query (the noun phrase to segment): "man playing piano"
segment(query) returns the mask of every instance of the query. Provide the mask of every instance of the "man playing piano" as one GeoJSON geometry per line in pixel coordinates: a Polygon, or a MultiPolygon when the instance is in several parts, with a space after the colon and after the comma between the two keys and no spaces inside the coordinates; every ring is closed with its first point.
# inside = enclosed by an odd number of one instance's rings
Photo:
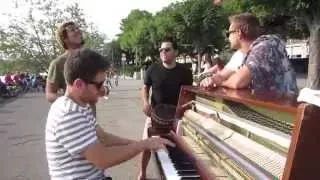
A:
{"type": "Polygon", "coordinates": [[[244,88],[250,86],[253,91],[270,91],[286,95],[294,95],[297,91],[295,73],[287,56],[284,42],[278,36],[273,34],[260,36],[260,27],[259,20],[251,14],[247,13],[243,13],[229,17],[230,24],[228,34],[231,48],[238,49],[247,54],[244,60],[242,67],[235,73],[225,80],[214,76],[204,79],[199,85],[206,88],[210,87],[221,86],[236,89],[244,88]]]}
{"type": "MultiPolygon", "coordinates": [[[[177,50],[177,44],[170,38],[169,38],[162,41],[161,46],[159,50],[160,54],[161,63],[155,63],[150,66],[145,73],[144,84],[141,91],[142,98],[143,104],[143,111],[147,117],[144,129],[143,135],[143,139],[148,138],[148,128],[151,127],[151,121],[150,116],[152,107],[153,107],[159,104],[166,104],[177,105],[180,89],[182,85],[192,85],[193,78],[191,70],[185,68],[182,64],[176,63],[175,59],[178,53],[177,50]],[[149,96],[150,88],[152,88],[151,103],[150,105],[149,101],[149,96]]],[[[151,151],[143,151],[140,166],[140,172],[138,178],[141,180],[146,178],[146,173],[147,165],[149,161],[151,155],[151,151]]]]}
{"type": "Polygon", "coordinates": [[[136,141],[123,138],[107,133],[97,124],[96,119],[89,105],[90,102],[97,102],[103,89],[103,84],[105,80],[105,71],[107,67],[106,61],[100,54],[88,49],[81,49],[71,52],[65,63],[64,74],[66,81],[66,93],[54,101],[49,111],[46,126],[46,133],[45,137],[47,158],[51,180],[64,179],[74,180],[83,179],[111,180],[110,176],[106,174],[104,170],[118,164],[130,159],[144,150],[157,150],[173,144],[166,139],[158,138],[150,138],[140,141],[136,141]]]}

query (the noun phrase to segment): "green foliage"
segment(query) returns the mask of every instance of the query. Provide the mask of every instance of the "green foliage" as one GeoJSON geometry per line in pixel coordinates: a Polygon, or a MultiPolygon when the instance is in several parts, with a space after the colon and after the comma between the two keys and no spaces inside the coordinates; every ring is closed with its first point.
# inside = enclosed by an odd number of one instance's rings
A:
{"type": "Polygon", "coordinates": [[[227,19],[225,13],[221,7],[213,7],[209,1],[188,0],[169,5],[154,15],[151,14],[145,11],[133,10],[128,16],[128,17],[122,20],[121,27],[122,32],[119,36],[120,46],[127,51],[135,53],[135,58],[139,60],[137,64],[142,65],[141,60],[147,56],[151,56],[153,60],[158,58],[158,52],[159,44],[164,37],[173,37],[180,46],[179,48],[181,53],[192,53],[195,51],[203,51],[209,46],[213,49],[222,49],[225,44],[225,39],[223,31],[226,29],[226,25],[227,19]]]}
{"type": "Polygon", "coordinates": [[[209,45],[213,45],[213,48],[220,49],[224,46],[224,40],[223,31],[226,27],[227,22],[226,17],[224,13],[221,8],[217,7],[213,7],[209,1],[188,0],[181,3],[176,4],[176,10],[174,16],[177,26],[175,29],[176,37],[181,44],[191,44],[194,49],[202,51],[209,45]]]}
{"type": "Polygon", "coordinates": [[[16,1],[16,7],[20,9],[20,5],[29,7],[27,17],[18,17],[11,14],[7,15],[10,23],[8,27],[4,27],[0,31],[0,58],[6,60],[5,64],[12,64],[9,66],[0,66],[0,71],[7,71],[26,70],[36,72],[41,72],[46,71],[51,61],[63,52],[63,48],[58,43],[56,36],[56,31],[59,25],[66,21],[71,20],[79,24],[84,32],[87,47],[97,50],[101,50],[104,45],[104,41],[105,37],[98,32],[96,27],[86,21],[82,10],[77,3],[75,3],[65,8],[62,8],[57,5],[62,1],[46,0],[38,0],[34,1],[16,1]]]}
{"type": "Polygon", "coordinates": [[[119,41],[118,40],[114,40],[105,45],[105,50],[104,50],[107,55],[106,56],[107,60],[115,67],[120,67],[122,62],[121,61],[122,50],[121,50],[119,41]]]}

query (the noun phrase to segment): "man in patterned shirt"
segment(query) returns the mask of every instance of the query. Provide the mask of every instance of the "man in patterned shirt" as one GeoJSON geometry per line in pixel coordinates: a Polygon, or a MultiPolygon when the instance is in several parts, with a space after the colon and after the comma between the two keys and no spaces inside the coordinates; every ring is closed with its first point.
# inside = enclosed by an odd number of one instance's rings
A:
{"type": "Polygon", "coordinates": [[[123,138],[104,132],[102,128],[97,124],[96,119],[89,104],[91,102],[97,102],[103,87],[103,83],[105,79],[105,71],[107,68],[106,62],[100,54],[88,49],[74,50],[68,57],[65,64],[64,73],[66,84],[66,90],[65,95],[58,98],[51,106],[47,119],[45,140],[46,144],[46,150],[50,176],[52,180],[77,180],[81,179],[90,180],[109,180],[112,178],[106,175],[105,170],[110,167],[121,163],[132,158],[141,152],[147,150],[155,150],[163,148],[167,145],[174,145],[166,139],[158,138],[150,138],[140,141],[136,141],[123,138]]]}
{"type": "Polygon", "coordinates": [[[285,43],[276,35],[263,35],[259,37],[260,31],[260,25],[258,19],[254,16],[248,13],[244,13],[229,17],[230,25],[228,34],[232,49],[239,49],[247,54],[241,68],[227,79],[223,81],[219,81],[213,78],[207,78],[201,82],[201,87],[209,87],[222,86],[237,89],[244,88],[250,86],[255,91],[269,91],[286,95],[293,95],[297,93],[296,79],[294,70],[288,59],[285,47],[285,43]]]}

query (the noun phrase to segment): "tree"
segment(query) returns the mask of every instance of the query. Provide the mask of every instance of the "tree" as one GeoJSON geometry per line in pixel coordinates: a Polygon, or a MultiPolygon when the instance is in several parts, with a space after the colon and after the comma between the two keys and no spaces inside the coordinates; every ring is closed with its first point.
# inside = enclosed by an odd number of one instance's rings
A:
{"type": "Polygon", "coordinates": [[[155,28],[152,23],[153,19],[152,14],[146,11],[132,10],[126,18],[122,20],[120,28],[122,32],[119,36],[119,40],[120,42],[121,48],[128,52],[133,52],[136,54],[135,59],[137,64],[141,65],[142,58],[147,56],[151,54],[154,49],[153,43],[155,32],[155,28]]]}
{"type": "MultiPolygon", "coordinates": [[[[36,0],[34,1],[16,1],[16,8],[19,8],[21,4],[28,7],[28,13],[26,17],[18,17],[11,14],[7,15],[10,22],[9,26],[0,30],[0,49],[1,59],[9,61],[17,61],[13,64],[18,64],[23,67],[23,71],[41,72],[46,71],[51,61],[64,51],[63,49],[56,39],[56,33],[57,27],[67,20],[70,19],[80,25],[85,35],[87,43],[86,46],[97,50],[103,46],[105,37],[99,33],[93,25],[85,21],[84,14],[77,3],[75,3],[65,8],[58,7],[59,1],[49,0],[36,0]]],[[[15,66],[10,71],[19,70],[19,67],[15,66]]]]}
{"type": "Polygon", "coordinates": [[[210,45],[214,49],[221,49],[225,43],[225,38],[223,35],[223,30],[225,29],[226,19],[222,8],[216,7],[212,7],[209,1],[187,0],[187,1],[171,4],[160,11],[153,16],[152,14],[145,11],[134,10],[129,14],[127,18],[123,19],[121,25],[121,33],[119,36],[120,44],[122,49],[129,53],[134,53],[139,60],[149,55],[153,60],[158,58],[159,53],[158,52],[159,44],[162,39],[166,37],[173,37],[180,46],[180,52],[184,53],[187,52],[191,54],[195,49],[200,52],[207,48],[210,45]]]}
{"type": "Polygon", "coordinates": [[[212,45],[215,49],[221,49],[224,45],[225,42],[223,30],[225,29],[226,19],[224,13],[220,8],[216,7],[212,7],[209,1],[188,0],[181,3],[177,3],[175,12],[174,17],[177,24],[175,29],[176,35],[179,40],[180,44],[192,44],[194,48],[198,51],[203,51],[208,45],[212,45]]]}
{"type": "Polygon", "coordinates": [[[121,49],[119,40],[112,40],[112,41],[106,44],[105,51],[106,52],[108,61],[112,63],[115,67],[117,67],[121,66],[121,60],[122,50],[121,49]]]}

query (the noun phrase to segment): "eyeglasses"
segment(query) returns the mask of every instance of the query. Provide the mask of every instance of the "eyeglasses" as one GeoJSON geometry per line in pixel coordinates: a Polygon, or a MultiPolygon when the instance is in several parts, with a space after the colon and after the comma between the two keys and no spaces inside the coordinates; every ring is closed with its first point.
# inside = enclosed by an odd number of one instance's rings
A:
{"type": "Polygon", "coordinates": [[[70,31],[74,31],[79,30],[81,29],[77,26],[73,25],[74,26],[69,26],[65,27],[65,30],[70,31]]]}
{"type": "Polygon", "coordinates": [[[95,85],[96,89],[99,90],[100,90],[104,82],[105,81],[100,82],[88,81],[86,81],[87,84],[91,84],[95,85]]]}
{"type": "Polygon", "coordinates": [[[237,32],[237,30],[230,30],[232,31],[227,31],[226,33],[226,37],[228,37],[233,33],[237,32]]]}
{"type": "Polygon", "coordinates": [[[160,52],[164,51],[167,52],[171,51],[173,49],[171,48],[160,48],[159,51],[160,52]]]}

